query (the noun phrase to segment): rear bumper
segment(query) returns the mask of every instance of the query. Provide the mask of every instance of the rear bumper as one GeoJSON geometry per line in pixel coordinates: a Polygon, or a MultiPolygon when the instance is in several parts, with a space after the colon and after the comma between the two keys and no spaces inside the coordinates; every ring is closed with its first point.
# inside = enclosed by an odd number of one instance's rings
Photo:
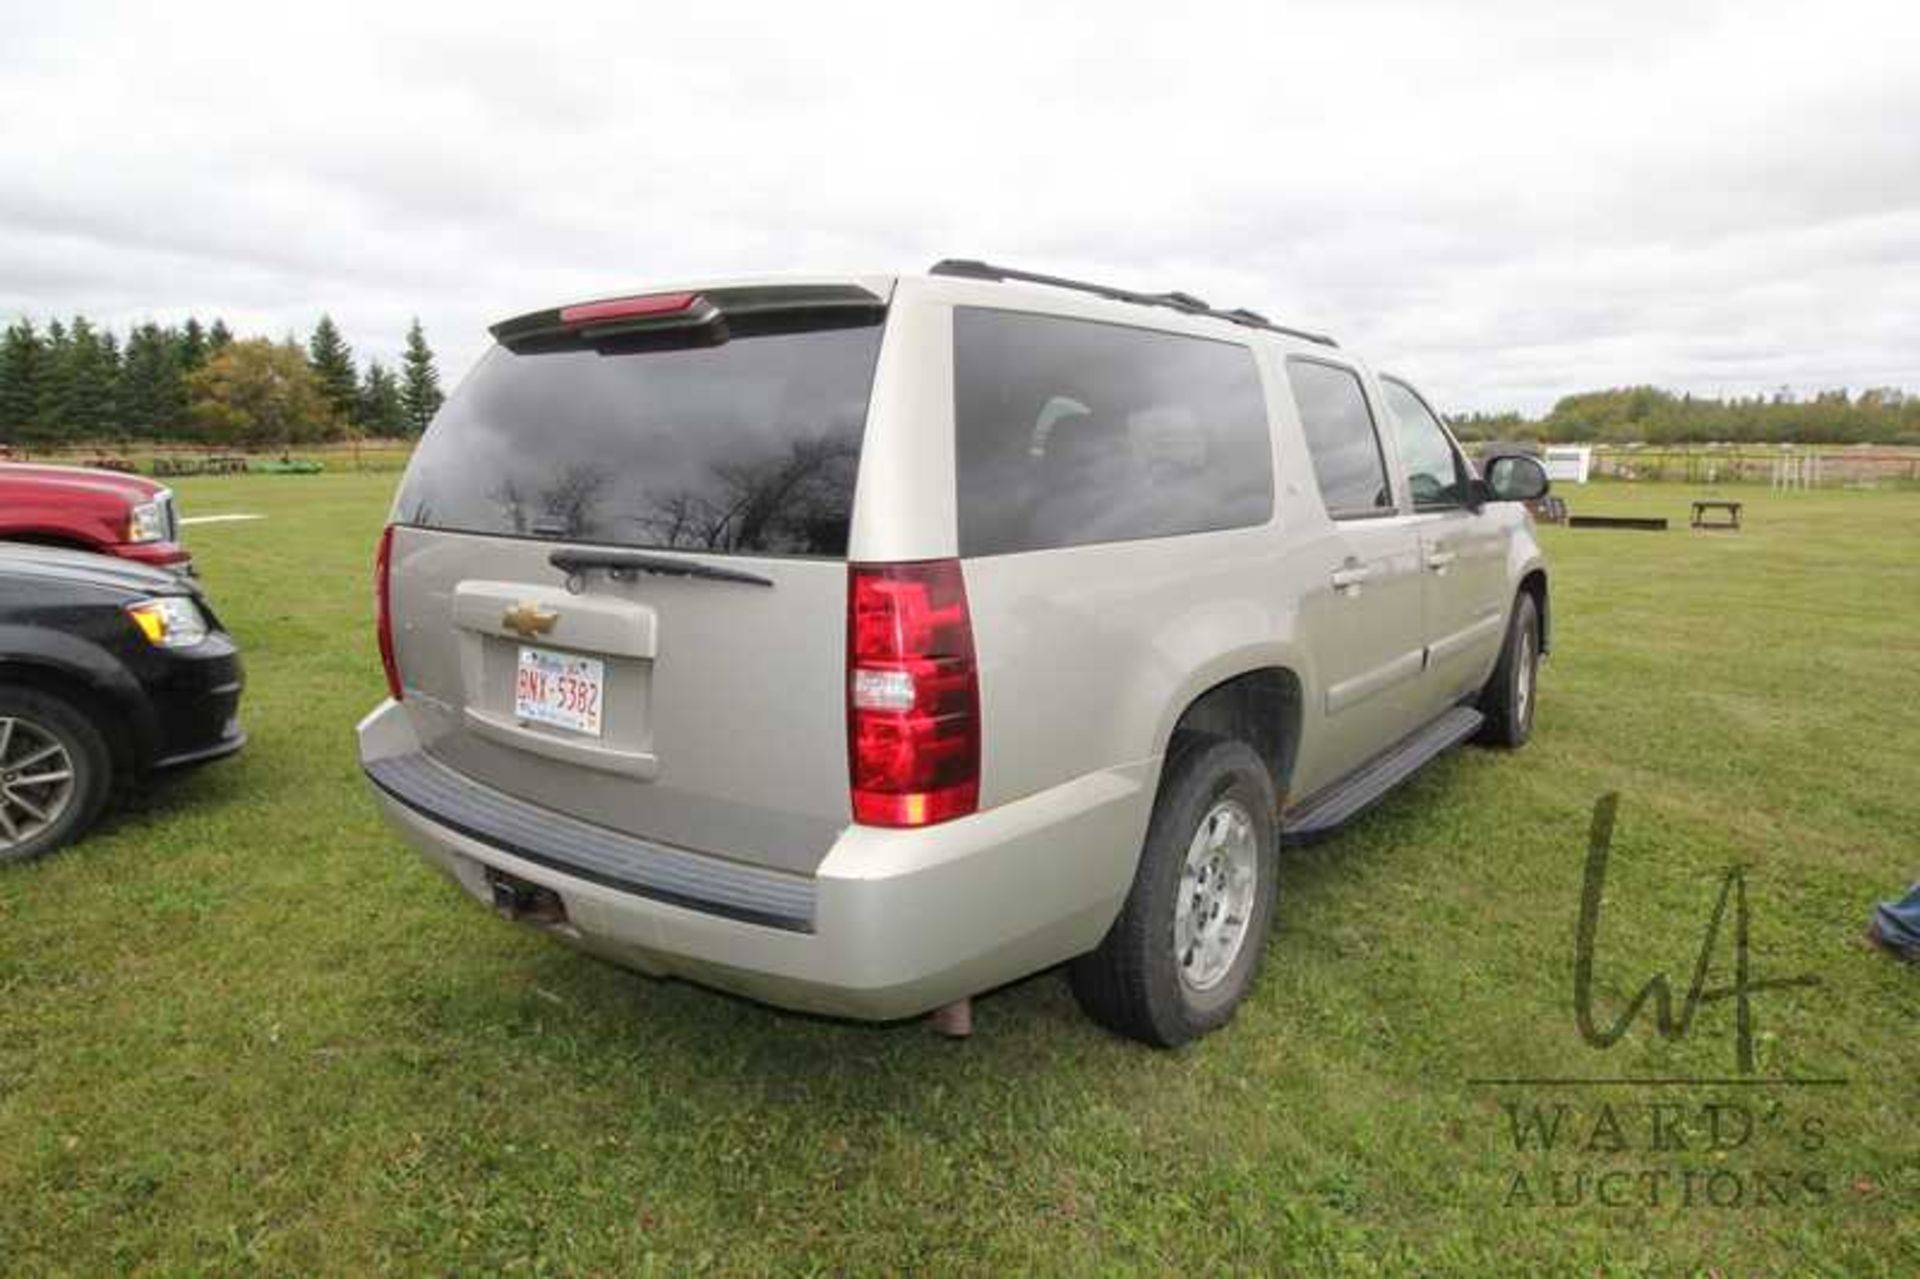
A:
{"type": "Polygon", "coordinates": [[[359,725],[361,756],[386,816],[418,851],[474,897],[491,902],[488,867],[553,890],[564,902],[566,922],[539,927],[576,946],[642,971],[677,976],[785,1007],[876,1020],[906,1017],[1013,980],[1092,948],[1109,927],[1130,884],[1151,801],[1151,769],[1148,763],[1093,774],[971,817],[916,832],[848,826],[813,876],[786,875],[707,855],[634,840],[492,792],[461,796],[431,770],[473,786],[426,756],[402,707],[387,701],[359,725]]]}

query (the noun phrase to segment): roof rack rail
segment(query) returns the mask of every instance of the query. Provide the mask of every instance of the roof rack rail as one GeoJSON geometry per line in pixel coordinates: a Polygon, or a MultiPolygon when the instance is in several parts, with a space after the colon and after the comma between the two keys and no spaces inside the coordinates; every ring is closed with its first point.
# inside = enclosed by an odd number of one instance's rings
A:
{"type": "Polygon", "coordinates": [[[1148,294],[1106,285],[1008,268],[973,259],[943,259],[930,267],[930,274],[998,282],[1014,281],[1039,284],[1089,293],[1112,300],[1150,306],[1162,306],[1188,314],[1220,319],[1245,327],[1264,329],[1329,347],[1338,347],[1338,343],[1330,336],[1275,324],[1259,313],[1245,308],[1226,310],[1215,309],[1196,296],[1178,291],[1148,294]]]}

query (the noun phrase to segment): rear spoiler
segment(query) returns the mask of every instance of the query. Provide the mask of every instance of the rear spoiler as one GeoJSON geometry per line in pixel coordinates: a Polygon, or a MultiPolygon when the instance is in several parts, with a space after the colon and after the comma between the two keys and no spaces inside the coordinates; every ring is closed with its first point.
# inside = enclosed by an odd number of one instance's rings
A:
{"type": "Polygon", "coordinates": [[[734,335],[878,323],[887,307],[886,298],[859,284],[774,284],[729,286],[601,299],[527,313],[492,325],[489,331],[498,342],[516,350],[592,347],[614,338],[659,338],[664,345],[717,345],[734,335]]]}

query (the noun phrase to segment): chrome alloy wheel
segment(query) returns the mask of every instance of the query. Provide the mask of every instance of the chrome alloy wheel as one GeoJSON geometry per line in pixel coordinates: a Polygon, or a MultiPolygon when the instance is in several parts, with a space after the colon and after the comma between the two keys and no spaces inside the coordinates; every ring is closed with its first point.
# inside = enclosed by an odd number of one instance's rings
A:
{"type": "Polygon", "coordinates": [[[1232,968],[1246,940],[1257,895],[1259,858],[1254,822],[1246,807],[1237,799],[1221,798],[1206,812],[1190,842],[1175,903],[1174,928],[1175,959],[1183,985],[1198,993],[1215,987],[1232,968]]]}
{"type": "Polygon", "coordinates": [[[0,852],[25,843],[58,821],[74,797],[76,784],[73,762],[65,745],[47,729],[30,720],[17,717],[0,717],[0,852]]]}

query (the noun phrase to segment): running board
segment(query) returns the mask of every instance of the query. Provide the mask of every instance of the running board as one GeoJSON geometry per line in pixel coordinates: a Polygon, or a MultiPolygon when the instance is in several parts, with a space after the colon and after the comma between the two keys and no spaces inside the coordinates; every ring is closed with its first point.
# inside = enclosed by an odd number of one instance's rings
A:
{"type": "Polygon", "coordinates": [[[1288,841],[1309,841],[1329,834],[1374,804],[1428,762],[1478,732],[1485,720],[1481,711],[1458,705],[1314,796],[1299,807],[1282,816],[1282,838],[1288,841]]]}

